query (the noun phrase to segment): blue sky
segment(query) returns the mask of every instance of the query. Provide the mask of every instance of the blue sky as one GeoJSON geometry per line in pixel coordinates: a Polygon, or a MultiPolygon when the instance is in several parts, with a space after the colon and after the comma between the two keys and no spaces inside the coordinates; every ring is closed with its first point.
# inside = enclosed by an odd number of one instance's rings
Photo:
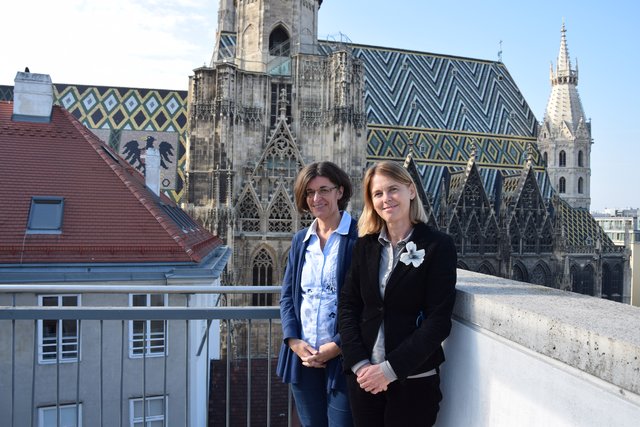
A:
{"type": "MultiPolygon", "coordinates": [[[[606,2],[590,0],[518,2],[503,0],[466,0],[433,2],[428,0],[324,0],[319,15],[319,39],[337,37],[340,32],[356,43],[494,60],[502,49],[502,59],[538,119],[542,119],[550,91],[549,66],[556,61],[560,43],[560,29],[564,19],[571,61],[579,65],[579,91],[586,116],[592,119],[591,193],[592,209],[640,207],[640,91],[637,79],[640,62],[637,45],[640,35],[640,3],[632,0],[606,2]]],[[[0,34],[3,45],[0,63],[0,84],[12,85],[16,72],[29,65],[31,72],[49,73],[55,83],[178,89],[186,89],[191,70],[209,62],[215,39],[218,0],[32,0],[28,2],[3,2],[0,11],[3,18],[0,34]]]]}

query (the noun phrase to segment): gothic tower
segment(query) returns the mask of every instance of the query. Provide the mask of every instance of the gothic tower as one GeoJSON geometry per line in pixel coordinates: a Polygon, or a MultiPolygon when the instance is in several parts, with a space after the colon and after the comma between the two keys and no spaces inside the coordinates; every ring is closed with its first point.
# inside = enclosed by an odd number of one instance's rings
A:
{"type": "Polygon", "coordinates": [[[538,145],[547,167],[548,174],[555,189],[561,198],[568,202],[572,207],[590,209],[590,154],[592,141],[591,134],[591,122],[586,120],[580,98],[577,90],[578,80],[578,65],[572,70],[566,39],[566,30],[563,22],[561,33],[561,42],[555,71],[551,65],[550,76],[552,90],[546,109],[544,120],[540,127],[538,135],[538,145]]]}
{"type": "MultiPolygon", "coordinates": [[[[353,179],[355,196],[349,209],[356,214],[361,205],[359,187],[365,163],[366,136],[364,106],[364,79],[362,63],[352,55],[348,45],[336,43],[329,49],[320,47],[317,38],[317,15],[323,0],[220,0],[217,35],[211,63],[195,70],[190,80],[188,105],[189,111],[187,164],[187,202],[184,208],[219,235],[234,251],[223,280],[230,284],[272,285],[280,283],[292,234],[310,221],[310,217],[296,213],[293,195],[293,181],[301,167],[314,161],[330,160],[342,167],[353,179]]],[[[254,303],[269,304],[278,302],[265,298],[254,303]]]]}

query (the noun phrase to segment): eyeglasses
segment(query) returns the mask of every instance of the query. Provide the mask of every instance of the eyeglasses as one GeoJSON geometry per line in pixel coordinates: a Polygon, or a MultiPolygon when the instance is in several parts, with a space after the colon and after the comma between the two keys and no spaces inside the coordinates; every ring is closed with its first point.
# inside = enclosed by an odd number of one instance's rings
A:
{"type": "Polygon", "coordinates": [[[305,193],[307,198],[312,198],[317,194],[322,197],[329,195],[333,190],[337,188],[337,186],[332,186],[334,187],[321,187],[317,190],[315,190],[307,189],[305,193]]]}

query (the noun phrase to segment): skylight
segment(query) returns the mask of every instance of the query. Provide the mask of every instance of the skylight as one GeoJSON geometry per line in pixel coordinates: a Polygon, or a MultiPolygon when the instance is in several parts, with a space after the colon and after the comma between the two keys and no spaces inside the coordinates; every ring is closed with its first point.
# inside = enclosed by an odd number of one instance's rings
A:
{"type": "Polygon", "coordinates": [[[62,225],[64,201],[63,197],[51,196],[33,196],[31,200],[31,204],[28,221],[27,234],[60,234],[62,231],[62,225]]]}

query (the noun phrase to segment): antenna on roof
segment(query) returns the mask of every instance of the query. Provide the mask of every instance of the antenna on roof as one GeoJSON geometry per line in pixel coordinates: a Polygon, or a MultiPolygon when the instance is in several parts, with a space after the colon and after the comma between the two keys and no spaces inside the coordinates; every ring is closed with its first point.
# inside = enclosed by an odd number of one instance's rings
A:
{"type": "Polygon", "coordinates": [[[502,45],[503,41],[501,39],[499,42],[498,60],[500,62],[502,62],[502,45]]]}

